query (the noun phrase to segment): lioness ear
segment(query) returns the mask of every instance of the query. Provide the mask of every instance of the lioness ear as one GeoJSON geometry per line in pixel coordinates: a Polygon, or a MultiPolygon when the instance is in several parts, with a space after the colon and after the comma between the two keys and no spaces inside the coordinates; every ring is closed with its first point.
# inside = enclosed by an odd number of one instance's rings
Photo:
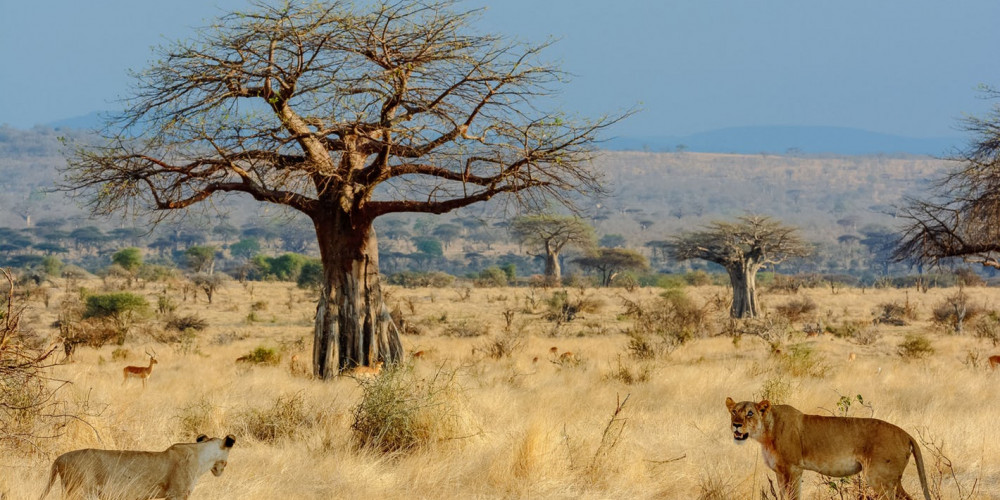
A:
{"type": "Polygon", "coordinates": [[[770,403],[768,400],[764,400],[762,401],[756,405],[760,413],[764,413],[767,412],[770,407],[770,403]]]}
{"type": "Polygon", "coordinates": [[[729,410],[731,410],[735,407],[736,403],[731,397],[727,397],[726,400],[726,405],[729,410]]]}
{"type": "Polygon", "coordinates": [[[208,440],[210,438],[206,435],[202,434],[197,437],[196,442],[200,443],[201,442],[208,440]]]}
{"type": "Polygon", "coordinates": [[[232,434],[226,436],[224,440],[224,445],[223,443],[224,448],[229,448],[233,447],[234,443],[235,443],[236,439],[232,434]]]}

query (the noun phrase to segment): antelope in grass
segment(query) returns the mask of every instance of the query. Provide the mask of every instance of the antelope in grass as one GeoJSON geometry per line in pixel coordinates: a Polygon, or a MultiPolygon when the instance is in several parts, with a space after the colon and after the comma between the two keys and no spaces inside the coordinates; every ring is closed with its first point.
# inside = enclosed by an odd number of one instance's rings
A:
{"type": "Polygon", "coordinates": [[[123,387],[129,377],[136,377],[141,379],[143,387],[144,389],[146,386],[146,381],[150,376],[153,369],[153,365],[158,363],[155,352],[151,353],[147,349],[146,353],[150,358],[149,366],[126,366],[123,370],[123,387]]]}

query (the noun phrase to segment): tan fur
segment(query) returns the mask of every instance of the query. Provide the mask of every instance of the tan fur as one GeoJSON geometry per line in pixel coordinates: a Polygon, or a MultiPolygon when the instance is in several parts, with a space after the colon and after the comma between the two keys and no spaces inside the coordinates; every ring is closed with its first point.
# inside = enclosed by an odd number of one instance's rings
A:
{"type": "Polygon", "coordinates": [[[992,369],[996,369],[999,364],[1000,366],[1000,355],[993,355],[988,358],[990,365],[992,369]]]}
{"type": "Polygon", "coordinates": [[[426,353],[422,350],[412,353],[412,357],[415,359],[420,359],[424,357],[426,353]]]}
{"type": "Polygon", "coordinates": [[[342,375],[360,378],[374,378],[380,374],[384,366],[384,362],[380,361],[373,366],[358,366],[345,371],[342,375]]]}
{"type": "Polygon", "coordinates": [[[155,357],[155,354],[146,353],[150,356],[150,361],[149,365],[145,367],[137,366],[126,366],[123,370],[123,381],[122,385],[124,385],[130,377],[140,378],[144,389],[146,386],[146,381],[150,376],[153,369],[153,365],[158,363],[155,357]]]}
{"type": "Polygon", "coordinates": [[[559,348],[556,346],[554,346],[549,349],[550,354],[554,356],[558,354],[559,348]]]}
{"type": "Polygon", "coordinates": [[[796,500],[800,498],[802,470],[812,470],[831,477],[844,477],[864,471],[866,481],[880,497],[911,499],[901,486],[901,478],[912,450],[925,499],[930,500],[923,460],[919,446],[911,436],[899,427],[879,419],[806,415],[789,405],[772,405],[766,400],[757,403],[746,401],[738,403],[728,397],[725,404],[729,410],[734,437],[740,444],[749,437],[760,443],[765,463],[775,472],[787,497],[796,500]]]}
{"type": "Polygon", "coordinates": [[[572,352],[568,351],[563,353],[563,354],[559,356],[560,361],[565,362],[571,362],[576,360],[576,356],[572,352]]]}
{"type": "Polygon", "coordinates": [[[856,360],[856,354],[855,352],[851,352],[849,355],[848,360],[850,362],[852,362],[856,360]]]}
{"type": "Polygon", "coordinates": [[[49,481],[39,500],[44,499],[49,493],[57,478],[61,478],[64,499],[88,498],[141,499],[165,498],[169,500],[181,500],[189,497],[199,477],[210,470],[216,476],[221,476],[227,464],[229,452],[236,440],[231,434],[225,438],[211,438],[201,435],[195,443],[178,443],[161,452],[84,449],[69,452],[60,456],[53,462],[49,481]]]}

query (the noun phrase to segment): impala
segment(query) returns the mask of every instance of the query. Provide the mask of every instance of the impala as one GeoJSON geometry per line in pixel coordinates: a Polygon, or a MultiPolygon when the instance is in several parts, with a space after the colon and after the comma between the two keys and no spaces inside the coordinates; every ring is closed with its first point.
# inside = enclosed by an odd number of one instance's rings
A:
{"type": "Polygon", "coordinates": [[[153,365],[158,363],[155,356],[155,351],[151,354],[147,349],[146,353],[150,358],[149,366],[126,366],[123,370],[123,385],[126,383],[129,377],[136,377],[142,379],[143,388],[146,388],[146,380],[150,377],[153,367],[153,365]]]}

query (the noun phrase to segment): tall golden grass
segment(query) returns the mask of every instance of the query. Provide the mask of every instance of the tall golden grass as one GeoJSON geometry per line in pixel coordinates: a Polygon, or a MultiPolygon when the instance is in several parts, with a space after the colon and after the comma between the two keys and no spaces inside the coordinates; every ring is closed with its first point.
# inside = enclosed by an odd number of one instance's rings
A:
{"type": "MultiPolygon", "coordinates": [[[[1000,441],[996,433],[1000,403],[997,391],[1000,374],[991,371],[985,358],[1000,351],[988,341],[976,338],[970,326],[960,337],[931,322],[931,309],[957,290],[802,290],[796,295],[762,293],[761,300],[771,318],[779,305],[808,296],[819,306],[773,343],[748,334],[736,340],[724,334],[726,288],[692,287],[683,292],[712,313],[710,325],[694,339],[642,360],[628,349],[635,320],[624,314],[625,303],[651,303],[662,289],[566,289],[570,301],[584,300],[590,305],[569,322],[550,316],[547,303],[555,290],[516,288],[389,289],[388,296],[419,334],[402,338],[408,350],[425,354],[408,362],[408,381],[429,388],[434,377],[450,376],[446,394],[422,410],[417,422],[440,415],[455,425],[425,425],[416,444],[400,451],[360,445],[352,426],[368,382],[345,377],[322,383],[290,368],[291,355],[310,360],[313,296],[285,283],[254,283],[253,292],[234,282],[217,292],[211,305],[202,297],[182,299],[175,284],[165,292],[178,300],[177,315],[195,315],[207,320],[208,328],[164,345],[164,318],[153,318],[137,328],[124,347],[79,348],[73,361],[53,368],[52,377],[73,382],[57,394],[93,415],[54,430],[59,437],[41,440],[42,452],[27,456],[0,453],[0,493],[11,499],[36,498],[43,488],[53,457],[80,447],[159,450],[202,433],[238,437],[223,477],[202,476],[193,499],[467,498],[758,498],[772,475],[760,457],[759,445],[734,445],[724,404],[727,395],[741,401],[766,395],[810,413],[874,416],[894,423],[938,448],[923,447],[933,491],[946,499],[1000,497],[1000,441]],[[806,337],[803,325],[871,325],[881,303],[906,304],[916,316],[906,325],[874,325],[876,341],[864,344],[827,334],[806,337]],[[143,361],[145,347],[155,347],[159,361],[144,390],[138,382],[121,387],[121,367],[143,361]],[[935,353],[924,359],[904,359],[897,351],[906,334],[923,334],[930,340],[935,353]],[[278,365],[234,361],[261,347],[281,354],[278,365]],[[491,356],[490,342],[513,339],[516,347],[491,356]],[[568,364],[558,356],[573,351],[576,361],[568,364]],[[844,395],[854,404],[837,406],[844,395]]],[[[38,335],[54,341],[60,289],[48,306],[32,301],[23,320],[38,335]]],[[[806,499],[840,498],[820,475],[805,473],[806,499]]],[[[984,310],[1000,309],[1000,289],[977,288],[964,290],[984,310]]],[[[920,491],[912,461],[903,478],[911,494],[920,491]]],[[[166,285],[153,283],[141,290],[154,304],[166,285]]]]}

